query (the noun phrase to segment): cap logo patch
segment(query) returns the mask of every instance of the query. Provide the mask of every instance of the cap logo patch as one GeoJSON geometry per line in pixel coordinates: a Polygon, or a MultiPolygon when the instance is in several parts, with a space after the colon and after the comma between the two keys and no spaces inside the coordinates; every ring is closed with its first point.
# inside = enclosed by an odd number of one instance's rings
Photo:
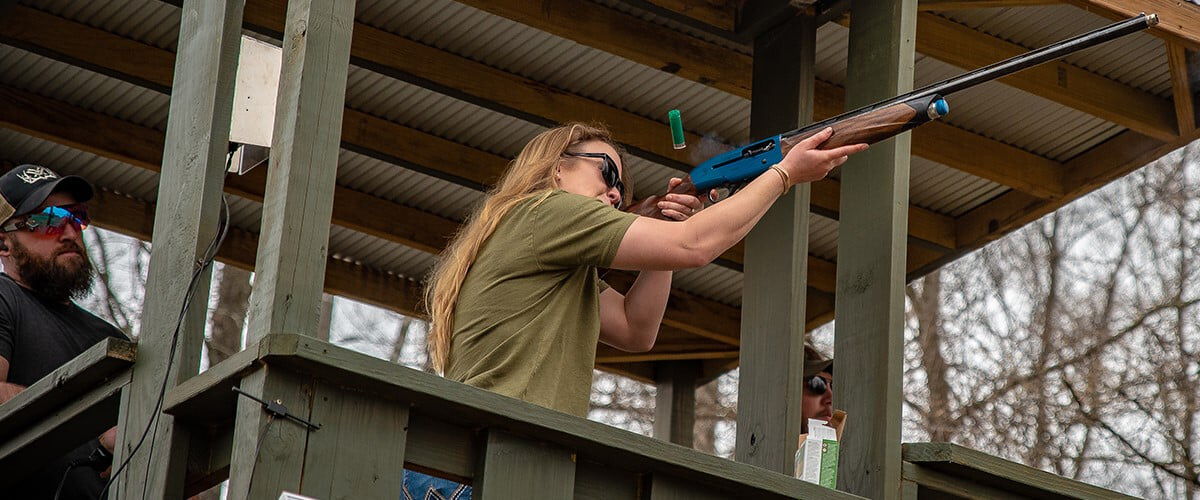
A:
{"type": "Polygon", "coordinates": [[[45,167],[31,167],[17,174],[17,177],[29,184],[32,184],[42,180],[58,178],[57,174],[45,167]]]}

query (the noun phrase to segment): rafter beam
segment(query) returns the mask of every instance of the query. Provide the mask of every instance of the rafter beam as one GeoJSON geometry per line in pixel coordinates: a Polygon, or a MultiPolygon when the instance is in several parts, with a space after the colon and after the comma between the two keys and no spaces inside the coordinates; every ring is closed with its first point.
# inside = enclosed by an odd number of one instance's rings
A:
{"type": "Polygon", "coordinates": [[[1197,125],[1197,109],[1195,105],[1195,96],[1200,87],[1200,58],[1195,51],[1191,51],[1178,43],[1168,42],[1166,46],[1172,81],[1173,98],[1178,127],[1183,136],[1195,131],[1197,125]]]}
{"type": "Polygon", "coordinates": [[[1160,23],[1149,31],[1159,37],[1176,42],[1194,50],[1200,48],[1200,6],[1187,1],[1173,0],[1064,0],[1064,2],[1114,20],[1126,19],[1144,13],[1153,13],[1159,16],[1160,23]]]}
{"type": "Polygon", "coordinates": [[[645,2],[690,18],[721,30],[732,31],[735,23],[736,11],[735,2],[728,0],[644,0],[645,2]]]}
{"type": "MultiPolygon", "coordinates": [[[[1170,140],[1178,134],[1171,102],[1162,98],[1062,61],[1058,61],[1025,70],[999,80],[1003,83],[1160,139],[1170,140]]],[[[917,33],[917,51],[960,68],[972,69],[981,67],[1025,53],[1026,48],[933,14],[923,13],[918,16],[917,33]]]]}
{"type": "MultiPolygon", "coordinates": [[[[750,56],[713,44],[704,45],[704,57],[692,57],[678,50],[701,50],[688,45],[699,41],[685,34],[652,24],[598,4],[560,0],[545,2],[468,0],[464,2],[484,10],[581,43],[654,67],[662,68],[662,59],[680,60],[664,69],[749,99],[750,56]],[[645,31],[632,38],[623,35],[625,29],[632,26],[645,31]],[[724,81],[695,75],[720,73],[734,80],[724,81]],[[590,21],[581,25],[572,20],[586,13],[590,21]],[[653,42],[642,42],[646,38],[653,38],[653,42]]],[[[913,138],[913,154],[1041,197],[1052,198],[1061,195],[1061,174],[1058,163],[997,141],[942,123],[934,122],[915,130],[913,138]]],[[[844,112],[844,89],[818,81],[815,98],[817,102],[816,120],[827,118],[844,112]]],[[[444,68],[445,62],[457,57],[443,53],[437,65],[423,64],[417,71],[431,74],[428,68],[444,68]]],[[[493,91],[506,93],[519,90],[509,85],[500,85],[493,91]]],[[[258,15],[258,9],[247,5],[246,21],[258,15]]],[[[388,48],[402,43],[403,37],[392,35],[388,48]]],[[[450,72],[438,71],[439,75],[422,74],[428,79],[450,72]]],[[[361,30],[356,24],[356,37],[361,30]]]]}
{"type": "Polygon", "coordinates": [[[920,0],[918,6],[918,11],[944,11],[989,8],[1026,7],[1035,6],[1057,4],[1062,2],[1062,0],[920,0]]]}

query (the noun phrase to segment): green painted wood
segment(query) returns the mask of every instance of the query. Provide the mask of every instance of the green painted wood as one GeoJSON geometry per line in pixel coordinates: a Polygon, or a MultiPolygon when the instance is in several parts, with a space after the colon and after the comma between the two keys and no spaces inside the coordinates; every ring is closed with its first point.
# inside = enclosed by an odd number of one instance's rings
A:
{"type": "MultiPolygon", "coordinates": [[[[244,0],[187,0],[182,7],[180,32],[160,177],[153,240],[166,243],[153,246],[142,313],[139,354],[129,389],[121,397],[121,426],[114,460],[120,464],[135,446],[141,432],[158,413],[156,407],[163,380],[171,387],[196,374],[198,369],[206,315],[211,269],[204,271],[194,292],[197,299],[186,315],[178,340],[172,337],[194,267],[216,234],[220,206],[242,20],[244,0]],[[169,359],[174,342],[174,357],[169,359]]],[[[112,499],[179,497],[182,492],[189,438],[182,429],[176,429],[170,416],[163,416],[144,446],[133,457],[126,471],[114,485],[112,499]]]]}
{"type": "MultiPolygon", "coordinates": [[[[231,458],[228,497],[233,500],[278,498],[281,491],[299,492],[304,469],[305,449],[309,434],[306,428],[294,422],[269,416],[260,404],[246,397],[238,397],[236,405],[236,417],[231,458]]],[[[241,389],[266,401],[280,401],[294,414],[303,419],[309,419],[313,401],[313,384],[310,377],[298,375],[291,371],[266,366],[247,375],[240,383],[241,389]]]]}
{"type": "Polygon", "coordinates": [[[918,500],[920,493],[920,486],[915,482],[907,480],[903,480],[901,486],[901,498],[904,500],[918,500]]]}
{"type": "MultiPolygon", "coordinates": [[[[226,426],[199,429],[193,428],[189,433],[191,437],[184,484],[184,498],[191,498],[219,484],[228,479],[232,450],[233,436],[232,421],[226,426]]],[[[177,425],[182,425],[177,418],[177,425]]]]}
{"type": "MultiPolygon", "coordinates": [[[[741,327],[739,399],[736,451],[736,460],[785,474],[792,473],[800,426],[807,279],[810,185],[802,183],[777,201],[745,239],[745,270],[741,327]]],[[[751,113],[751,136],[760,138],[792,129],[811,121],[813,112],[815,31],[816,23],[811,17],[800,16],[778,28],[759,35],[755,42],[754,86],[755,92],[751,113]]]]}
{"type": "Polygon", "coordinates": [[[667,476],[654,475],[650,479],[650,500],[722,500],[730,498],[730,492],[717,491],[698,485],[667,476]]]}
{"type": "Polygon", "coordinates": [[[575,480],[575,462],[573,454],[565,448],[493,429],[487,431],[484,448],[480,459],[479,476],[475,479],[473,496],[477,496],[482,500],[499,500],[539,498],[572,498],[575,480]]]}
{"type": "Polygon", "coordinates": [[[113,338],[108,338],[96,344],[36,382],[14,397],[0,406],[0,442],[29,426],[45,418],[47,414],[81,397],[103,382],[115,377],[121,376],[128,380],[128,368],[133,364],[136,354],[136,344],[113,338]]]}
{"type": "Polygon", "coordinates": [[[0,476],[0,488],[13,480],[22,479],[42,469],[48,462],[89,441],[95,439],[117,422],[113,416],[118,406],[120,390],[129,383],[129,371],[124,371],[100,382],[88,391],[45,414],[35,423],[25,426],[0,443],[0,470],[4,471],[0,476]]]}
{"type": "Polygon", "coordinates": [[[905,496],[914,485],[919,487],[918,496],[942,496],[949,495],[956,498],[975,500],[1013,500],[1027,498],[1036,498],[1040,496],[1033,496],[1019,495],[1012,492],[1001,490],[963,478],[955,477],[930,468],[905,462],[902,465],[903,485],[905,496]]]}
{"type": "MultiPolygon", "coordinates": [[[[834,406],[848,412],[847,432],[841,444],[838,489],[881,500],[900,497],[900,457],[902,352],[910,143],[910,133],[873,145],[868,151],[858,154],[842,167],[835,321],[835,371],[837,378],[834,406]]],[[[847,81],[846,108],[855,108],[912,89],[917,0],[866,0],[852,2],[847,81]]]]}
{"type": "Polygon", "coordinates": [[[1096,498],[1129,499],[1134,498],[1111,490],[1069,479],[1038,469],[949,443],[906,443],[901,447],[905,463],[905,477],[929,487],[927,479],[931,477],[947,478],[955,484],[967,483],[1030,498],[1096,498]],[[915,475],[916,470],[924,474],[919,477],[915,475]]]}
{"type": "Polygon", "coordinates": [[[378,498],[397,499],[402,497],[401,487],[409,412],[407,405],[322,382],[316,382],[311,419],[323,427],[309,436],[305,453],[303,481],[299,494],[325,500],[378,498]]]}
{"type": "Polygon", "coordinates": [[[653,433],[654,437],[687,447],[693,447],[695,415],[695,393],[701,368],[700,361],[689,360],[683,361],[659,362],[656,367],[656,400],[653,433]]]}
{"type": "Polygon", "coordinates": [[[581,500],[608,500],[617,498],[632,499],[641,498],[640,491],[640,475],[629,471],[580,458],[576,461],[575,482],[572,499],[581,500]]]}
{"type": "MultiPolygon", "coordinates": [[[[459,437],[438,441],[442,443],[461,442],[461,429],[499,429],[540,439],[574,451],[581,459],[647,474],[664,474],[721,491],[736,491],[753,498],[806,498],[828,494],[830,498],[861,498],[800,481],[785,475],[712,456],[659,440],[551,410],[391,363],[329,344],[310,337],[287,334],[272,334],[249,348],[258,358],[231,358],[224,363],[235,362],[248,369],[261,362],[276,371],[286,370],[413,405],[406,457],[410,464],[418,458],[413,445],[420,439],[422,419],[443,421],[455,427],[459,437]]],[[[210,392],[229,392],[225,377],[207,378],[202,374],[180,386],[197,400],[208,400],[210,392]]],[[[212,411],[177,400],[173,394],[168,399],[177,401],[169,410],[180,420],[191,421],[212,411]]],[[[459,455],[455,452],[440,455],[459,455]]]]}
{"type": "Polygon", "coordinates": [[[474,475],[478,453],[474,432],[471,428],[454,424],[433,416],[414,414],[409,417],[409,428],[405,454],[406,468],[453,479],[462,482],[469,482],[474,475]]]}
{"type": "Polygon", "coordinates": [[[355,1],[351,0],[293,0],[288,3],[283,46],[283,60],[274,126],[253,290],[249,307],[248,332],[253,340],[272,332],[289,332],[317,337],[336,175],[355,1]]]}

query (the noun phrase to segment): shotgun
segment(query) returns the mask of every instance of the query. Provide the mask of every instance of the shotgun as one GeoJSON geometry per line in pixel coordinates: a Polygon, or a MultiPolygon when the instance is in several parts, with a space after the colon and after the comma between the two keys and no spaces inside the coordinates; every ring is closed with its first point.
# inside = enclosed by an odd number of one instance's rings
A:
{"type": "MultiPolygon", "coordinates": [[[[692,194],[709,192],[712,188],[728,188],[732,190],[750,181],[782,159],[799,142],[828,127],[833,127],[833,134],[820,146],[824,150],[851,144],[864,143],[871,144],[887,139],[948,114],[950,109],[945,96],[1148,28],[1158,23],[1157,14],[1142,14],[1137,16],[937,83],[797,129],[767,138],[713,157],[691,170],[680,185],[672,189],[670,193],[692,194]]],[[[663,195],[653,195],[629,207],[628,211],[643,216],[664,218],[656,205],[663,195]]]]}

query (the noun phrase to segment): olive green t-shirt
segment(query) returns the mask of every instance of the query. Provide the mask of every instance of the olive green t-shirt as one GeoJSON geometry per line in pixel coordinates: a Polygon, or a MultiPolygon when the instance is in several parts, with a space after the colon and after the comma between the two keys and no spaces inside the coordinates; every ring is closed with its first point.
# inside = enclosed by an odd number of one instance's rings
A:
{"type": "Polygon", "coordinates": [[[599,200],[558,190],[545,195],[539,194],[516,206],[500,223],[491,237],[486,241],[463,282],[454,313],[454,328],[445,377],[581,417],[587,414],[597,340],[600,331],[599,296],[604,289],[596,268],[610,266],[623,236],[637,216],[616,210],[599,200]]]}

